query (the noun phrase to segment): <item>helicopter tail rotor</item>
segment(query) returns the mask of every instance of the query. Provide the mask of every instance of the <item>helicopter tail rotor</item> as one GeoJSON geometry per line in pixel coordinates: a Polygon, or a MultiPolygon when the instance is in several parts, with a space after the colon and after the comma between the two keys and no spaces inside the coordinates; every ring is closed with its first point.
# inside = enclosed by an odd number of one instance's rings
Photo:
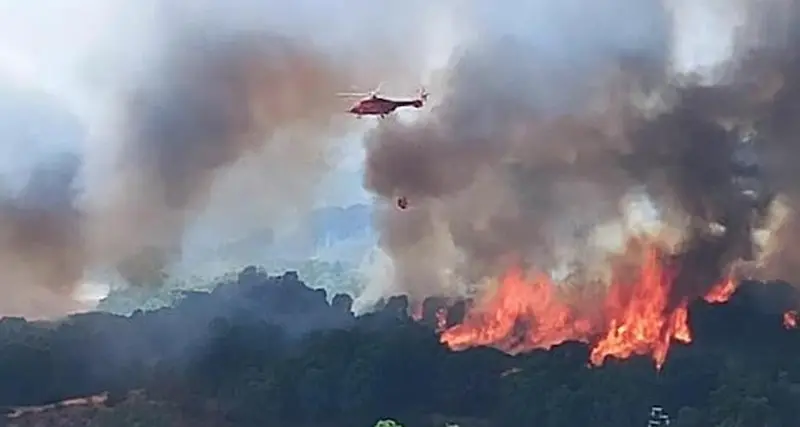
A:
{"type": "Polygon", "coordinates": [[[421,86],[419,90],[419,98],[423,101],[427,101],[428,99],[429,94],[425,88],[424,86],[421,86]]]}

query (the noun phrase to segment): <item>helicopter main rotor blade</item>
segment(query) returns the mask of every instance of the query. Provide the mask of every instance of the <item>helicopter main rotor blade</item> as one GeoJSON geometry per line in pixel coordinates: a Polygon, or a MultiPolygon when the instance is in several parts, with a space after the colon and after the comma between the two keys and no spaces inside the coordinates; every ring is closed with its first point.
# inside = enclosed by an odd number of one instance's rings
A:
{"type": "Polygon", "coordinates": [[[383,82],[379,82],[377,86],[367,94],[370,96],[377,96],[380,92],[381,89],[383,85],[383,82]]]}

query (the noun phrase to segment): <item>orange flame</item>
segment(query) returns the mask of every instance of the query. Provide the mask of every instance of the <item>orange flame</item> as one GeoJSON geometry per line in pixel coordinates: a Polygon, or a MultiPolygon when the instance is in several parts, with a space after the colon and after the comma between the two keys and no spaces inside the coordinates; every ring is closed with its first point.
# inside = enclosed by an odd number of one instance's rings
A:
{"type": "Polygon", "coordinates": [[[635,354],[645,354],[652,353],[656,366],[660,368],[666,358],[670,343],[673,338],[686,342],[691,342],[691,335],[688,327],[686,301],[682,302],[674,311],[665,315],[672,279],[671,274],[663,269],[657,250],[648,250],[644,261],[639,280],[631,289],[628,298],[622,298],[623,287],[616,285],[612,287],[606,302],[607,311],[611,316],[606,335],[593,347],[590,358],[593,365],[600,365],[608,355],[625,358],[635,354]]]}
{"type": "MultiPolygon", "coordinates": [[[[691,342],[692,337],[688,322],[688,300],[681,301],[676,307],[669,309],[668,299],[675,273],[664,267],[660,251],[653,247],[645,251],[634,282],[629,284],[616,279],[607,289],[601,316],[586,316],[558,295],[559,287],[543,274],[527,280],[520,269],[513,269],[504,275],[494,293],[468,312],[463,322],[442,332],[440,340],[455,351],[474,346],[492,346],[513,354],[538,348],[546,349],[569,340],[591,343],[590,363],[598,367],[609,356],[621,358],[651,354],[658,369],[663,365],[672,341],[691,342]]],[[[734,279],[728,279],[713,288],[705,297],[706,301],[725,302],[737,287],[734,279]]]]}
{"type": "Polygon", "coordinates": [[[733,294],[736,290],[737,284],[734,279],[730,278],[712,288],[710,292],[704,297],[705,301],[712,303],[723,303],[729,300],[729,299],[733,294]]]}
{"type": "Polygon", "coordinates": [[[503,277],[495,293],[486,303],[484,307],[468,312],[463,322],[443,332],[440,340],[453,349],[459,350],[474,346],[485,346],[492,345],[510,353],[515,353],[536,348],[549,348],[570,339],[587,338],[591,325],[588,321],[574,317],[569,307],[558,299],[555,294],[556,287],[545,277],[539,277],[532,281],[526,281],[520,269],[513,269],[503,277]]]}

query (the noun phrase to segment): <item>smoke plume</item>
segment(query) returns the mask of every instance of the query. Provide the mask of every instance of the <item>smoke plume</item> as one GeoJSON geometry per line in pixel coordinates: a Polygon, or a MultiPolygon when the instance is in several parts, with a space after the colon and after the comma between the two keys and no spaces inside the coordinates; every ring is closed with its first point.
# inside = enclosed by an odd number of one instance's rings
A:
{"type": "Polygon", "coordinates": [[[78,309],[80,305],[70,300],[74,284],[82,278],[85,259],[79,227],[83,217],[74,204],[73,195],[76,190],[74,182],[80,167],[80,159],[64,154],[41,162],[32,172],[28,181],[18,194],[4,194],[0,204],[0,269],[3,273],[2,282],[4,292],[0,307],[0,311],[5,315],[21,315],[35,313],[41,317],[78,309]]]}
{"type": "Polygon", "coordinates": [[[673,15],[658,2],[639,2],[636,8],[621,0],[613,3],[626,11],[624,22],[602,13],[580,13],[593,17],[588,27],[582,22],[563,28],[565,50],[556,54],[531,42],[510,37],[468,45],[453,59],[441,102],[428,116],[409,124],[390,123],[369,134],[365,186],[385,199],[406,195],[413,206],[408,210],[386,209],[379,220],[384,250],[395,260],[396,284],[418,300],[431,295],[469,292],[456,283],[477,283],[520,263],[549,273],[564,270],[595,280],[616,249],[608,249],[608,228],[629,236],[631,232],[629,199],[643,192],[659,214],[659,229],[647,231],[668,250],[679,274],[672,290],[672,302],[704,295],[741,261],[754,261],[762,276],[769,261],[757,251],[753,228],[768,223],[772,198],[766,190],[754,196],[741,186],[749,178],[762,178],[793,203],[797,189],[793,166],[798,159],[790,137],[796,133],[796,69],[797,40],[774,34],[756,39],[759,29],[787,30],[786,9],[780,9],[781,25],[764,10],[787,6],[778,0],[755,15],[736,33],[737,50],[711,82],[673,72],[673,15]],[[738,130],[754,126],[760,138],[754,145],[763,159],[753,166],[736,160],[744,144],[738,130]],[[657,23],[640,32],[650,43],[637,41],[626,21],[657,23]],[[446,253],[450,264],[433,264],[446,253]],[[443,268],[455,272],[443,277],[443,268]]]}
{"type": "Polygon", "coordinates": [[[303,182],[291,181],[277,172],[273,179],[286,179],[298,193],[311,197],[313,187],[328,168],[328,142],[336,133],[334,116],[343,106],[335,96],[336,87],[347,87],[346,73],[309,47],[278,36],[258,34],[235,34],[210,40],[183,34],[165,49],[163,63],[154,69],[151,78],[133,89],[126,105],[123,126],[126,130],[118,161],[118,170],[101,200],[109,205],[90,210],[97,220],[91,223],[99,250],[120,256],[122,271],[132,283],[151,282],[158,279],[138,274],[159,272],[180,245],[187,222],[205,206],[212,186],[219,173],[247,155],[256,156],[270,144],[281,145],[281,150],[272,149],[264,166],[292,173],[293,178],[303,177],[303,182]]]}
{"type": "MultiPolygon", "coordinates": [[[[302,8],[269,1],[258,5],[242,2],[230,7],[211,1],[186,5],[168,0],[158,0],[144,7],[123,6],[119,28],[107,28],[105,50],[87,59],[95,80],[86,98],[92,98],[90,138],[77,160],[43,164],[20,196],[9,193],[0,203],[0,260],[4,295],[0,313],[37,316],[61,313],[87,269],[113,267],[132,285],[159,286],[167,266],[180,259],[186,230],[206,208],[221,179],[245,169],[240,175],[253,177],[236,197],[222,197],[227,201],[259,207],[269,222],[276,212],[293,212],[311,207],[317,186],[336,161],[337,146],[350,121],[344,112],[352,100],[336,97],[336,92],[372,88],[379,80],[376,72],[408,61],[409,56],[392,46],[378,46],[393,37],[389,32],[405,28],[397,22],[414,23],[401,13],[387,18],[382,26],[368,26],[370,41],[339,36],[340,25],[322,10],[299,15],[302,8]],[[42,293],[51,295],[59,309],[45,310],[36,306],[42,293]],[[327,18],[316,24],[314,16],[327,18]]],[[[358,23],[375,21],[386,8],[362,6],[358,23]]],[[[399,67],[380,76],[386,80],[408,69],[399,67]]]]}

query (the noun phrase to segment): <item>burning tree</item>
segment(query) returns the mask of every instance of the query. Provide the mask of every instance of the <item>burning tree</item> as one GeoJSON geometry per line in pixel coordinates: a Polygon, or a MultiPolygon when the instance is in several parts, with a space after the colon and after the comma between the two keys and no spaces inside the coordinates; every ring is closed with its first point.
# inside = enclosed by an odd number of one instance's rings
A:
{"type": "MultiPolygon", "coordinates": [[[[597,302],[582,300],[580,295],[565,295],[561,286],[543,274],[525,274],[521,269],[511,269],[498,280],[495,287],[473,306],[462,323],[445,330],[441,335],[441,341],[452,349],[459,350],[474,346],[492,346],[510,353],[518,353],[539,348],[546,349],[569,340],[591,343],[590,363],[598,367],[608,357],[626,358],[632,355],[651,354],[658,369],[662,366],[673,341],[688,343],[693,339],[688,323],[688,308],[690,296],[674,295],[674,285],[679,276],[679,265],[658,246],[646,245],[639,254],[638,269],[634,274],[617,269],[605,290],[599,313],[586,307],[597,307],[597,302]]],[[[702,297],[707,301],[717,303],[726,301],[737,287],[734,278],[725,278],[712,286],[702,297]]]]}

